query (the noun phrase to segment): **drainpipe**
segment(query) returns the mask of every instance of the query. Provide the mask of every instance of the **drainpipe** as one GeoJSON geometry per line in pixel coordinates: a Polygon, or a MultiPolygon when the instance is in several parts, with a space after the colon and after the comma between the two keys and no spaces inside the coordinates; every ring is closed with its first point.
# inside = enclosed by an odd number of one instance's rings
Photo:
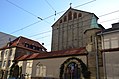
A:
{"type": "MultiPolygon", "coordinates": [[[[103,59],[104,69],[104,73],[105,79],[107,79],[107,75],[106,68],[106,63],[105,52],[103,52],[103,59]]],[[[104,37],[102,31],[101,33],[101,37],[103,44],[103,49],[105,49],[104,41],[104,37]]]]}
{"type": "Polygon", "coordinates": [[[98,48],[97,39],[95,35],[95,41],[96,53],[95,52],[96,60],[96,79],[99,79],[99,69],[98,56],[98,48]]]}

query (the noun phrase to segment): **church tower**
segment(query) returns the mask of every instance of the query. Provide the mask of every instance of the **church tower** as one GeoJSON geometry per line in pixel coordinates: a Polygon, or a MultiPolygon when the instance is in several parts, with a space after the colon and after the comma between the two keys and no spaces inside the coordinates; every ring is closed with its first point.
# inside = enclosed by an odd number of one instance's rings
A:
{"type": "Polygon", "coordinates": [[[52,40],[51,51],[62,50],[73,48],[77,48],[84,47],[87,45],[87,38],[85,34],[84,35],[85,30],[93,28],[99,28],[98,23],[97,25],[97,21],[98,17],[93,13],[88,12],[75,9],[74,9],[70,7],[52,26],[52,40]]]}

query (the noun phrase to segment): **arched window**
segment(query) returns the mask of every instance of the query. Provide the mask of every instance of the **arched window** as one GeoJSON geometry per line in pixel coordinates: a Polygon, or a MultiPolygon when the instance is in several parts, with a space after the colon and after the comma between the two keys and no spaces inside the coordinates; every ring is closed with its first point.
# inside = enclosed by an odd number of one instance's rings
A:
{"type": "Polygon", "coordinates": [[[72,13],[71,10],[68,14],[68,20],[72,20],[72,13]]]}
{"type": "Polygon", "coordinates": [[[36,76],[43,77],[47,76],[46,75],[46,66],[45,66],[39,62],[36,66],[36,76]]]}
{"type": "Polygon", "coordinates": [[[68,21],[67,20],[67,16],[64,16],[64,22],[68,21]]]}
{"type": "Polygon", "coordinates": [[[27,60],[26,69],[26,74],[28,75],[27,78],[30,78],[32,73],[32,70],[33,60],[27,60]]]}
{"type": "Polygon", "coordinates": [[[77,17],[77,13],[75,11],[73,15],[74,19],[78,18],[77,17]]]}
{"type": "Polygon", "coordinates": [[[82,17],[82,14],[80,13],[79,12],[78,17],[82,17]]]}
{"type": "Polygon", "coordinates": [[[60,23],[62,23],[62,20],[60,20],[60,23]]]}

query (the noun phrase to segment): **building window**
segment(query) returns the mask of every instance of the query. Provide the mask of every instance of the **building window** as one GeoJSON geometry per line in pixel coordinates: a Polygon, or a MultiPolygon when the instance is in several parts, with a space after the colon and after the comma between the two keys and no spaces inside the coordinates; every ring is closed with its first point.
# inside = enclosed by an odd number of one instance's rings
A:
{"type": "Polygon", "coordinates": [[[62,20],[60,20],[60,23],[62,23],[62,20]]]}
{"type": "Polygon", "coordinates": [[[68,14],[68,20],[72,20],[72,13],[71,10],[68,14]]]}
{"type": "Polygon", "coordinates": [[[12,49],[10,49],[10,53],[9,56],[12,56],[12,49]]]}
{"type": "Polygon", "coordinates": [[[33,49],[36,50],[36,46],[33,46],[33,49]]]}
{"type": "Polygon", "coordinates": [[[91,43],[93,40],[91,35],[90,38],[91,43]]]}
{"type": "Polygon", "coordinates": [[[9,68],[11,64],[11,60],[9,60],[8,62],[8,66],[9,68]]]}
{"type": "Polygon", "coordinates": [[[7,56],[8,50],[6,50],[5,55],[6,56],[7,56]]]}
{"type": "Polygon", "coordinates": [[[29,51],[30,52],[26,52],[27,55],[29,55],[33,53],[29,51]]]}
{"type": "Polygon", "coordinates": [[[33,45],[30,45],[30,48],[33,49],[33,45]]]}
{"type": "Polygon", "coordinates": [[[79,12],[78,17],[82,17],[82,14],[80,13],[79,12]]]}
{"type": "Polygon", "coordinates": [[[35,66],[37,67],[36,72],[36,76],[42,77],[46,77],[46,66],[42,65],[44,64],[39,63],[35,66]]]}
{"type": "Polygon", "coordinates": [[[25,47],[29,48],[29,44],[27,43],[25,43],[25,47]]]}
{"type": "Polygon", "coordinates": [[[111,38],[111,48],[118,48],[119,47],[118,44],[118,38],[111,38]]]}
{"type": "Polygon", "coordinates": [[[67,16],[64,16],[64,22],[68,21],[67,20],[67,16]]]}
{"type": "Polygon", "coordinates": [[[5,56],[4,55],[4,51],[5,50],[1,51],[1,57],[5,56]]]}
{"type": "Polygon", "coordinates": [[[30,78],[31,77],[32,69],[32,65],[33,61],[27,61],[26,70],[26,74],[29,76],[26,76],[30,78]]]}
{"type": "Polygon", "coordinates": [[[110,47],[110,40],[108,39],[104,39],[104,44],[102,44],[103,49],[109,49],[110,47]]]}
{"type": "Polygon", "coordinates": [[[75,11],[73,15],[74,19],[78,18],[77,17],[77,13],[75,11]]]}
{"type": "Polygon", "coordinates": [[[5,67],[6,63],[6,61],[3,62],[3,67],[5,67]]]}

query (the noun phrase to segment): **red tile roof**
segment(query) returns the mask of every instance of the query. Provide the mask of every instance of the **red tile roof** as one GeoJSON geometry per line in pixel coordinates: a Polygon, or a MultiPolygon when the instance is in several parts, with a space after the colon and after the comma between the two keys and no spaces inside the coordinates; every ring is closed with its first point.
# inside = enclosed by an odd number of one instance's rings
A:
{"type": "Polygon", "coordinates": [[[15,59],[16,60],[22,61],[23,60],[29,60],[38,59],[49,58],[58,57],[71,56],[85,55],[87,55],[87,53],[85,47],[81,47],[83,48],[71,49],[67,50],[53,51],[46,53],[39,53],[28,55],[22,56],[15,59]]]}
{"type": "MultiPolygon", "coordinates": [[[[29,45],[33,45],[35,46],[43,49],[46,50],[46,48],[40,44],[39,42],[21,36],[15,39],[16,39],[8,43],[8,44],[11,44],[9,46],[7,45],[2,48],[0,48],[2,50],[2,49],[10,48],[10,47],[20,47],[20,48],[24,48],[24,49],[31,50],[30,48],[25,47],[25,43],[28,43],[29,45]]],[[[33,49],[32,50],[33,50],[33,49]]]]}

